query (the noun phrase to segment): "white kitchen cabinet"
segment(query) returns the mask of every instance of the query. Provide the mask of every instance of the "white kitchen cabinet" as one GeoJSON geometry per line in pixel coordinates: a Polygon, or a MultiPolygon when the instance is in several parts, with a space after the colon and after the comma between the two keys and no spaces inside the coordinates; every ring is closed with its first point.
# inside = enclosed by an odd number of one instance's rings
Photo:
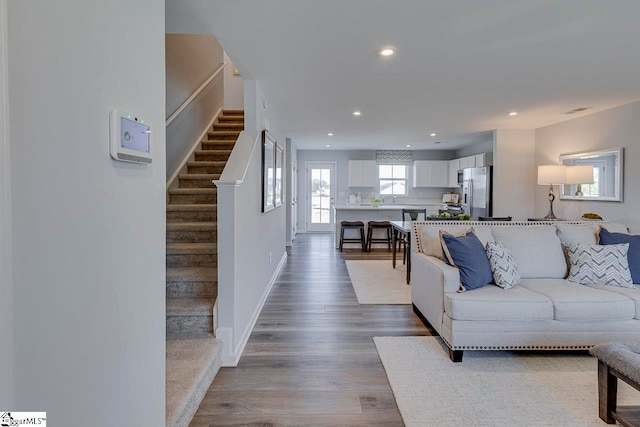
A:
{"type": "Polygon", "coordinates": [[[374,160],[348,160],[348,187],[375,187],[376,183],[376,164],[374,160]]]}
{"type": "Polygon", "coordinates": [[[474,156],[466,156],[468,157],[463,157],[459,159],[459,164],[460,162],[459,168],[462,169],[468,168],[472,168],[476,167],[476,157],[474,156]]]}
{"type": "Polygon", "coordinates": [[[481,167],[486,166],[486,155],[485,153],[481,153],[474,156],[475,158],[475,167],[481,167]]]}
{"type": "Polygon", "coordinates": [[[413,182],[413,187],[437,187],[444,188],[449,187],[449,161],[431,160],[413,161],[413,173],[414,177],[413,182]]]}
{"type": "Polygon", "coordinates": [[[457,179],[458,171],[460,168],[460,163],[459,159],[454,159],[449,161],[449,165],[448,184],[449,187],[457,187],[458,183],[457,179]]]}

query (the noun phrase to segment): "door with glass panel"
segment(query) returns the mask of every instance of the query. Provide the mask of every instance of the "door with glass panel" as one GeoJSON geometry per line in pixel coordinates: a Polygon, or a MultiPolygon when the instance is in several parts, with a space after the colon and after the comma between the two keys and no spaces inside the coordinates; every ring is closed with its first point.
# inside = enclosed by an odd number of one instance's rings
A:
{"type": "Polygon", "coordinates": [[[335,177],[335,171],[336,167],[335,163],[321,162],[307,162],[306,167],[307,194],[306,201],[306,220],[308,232],[332,232],[335,230],[333,205],[335,197],[336,182],[335,177]]]}

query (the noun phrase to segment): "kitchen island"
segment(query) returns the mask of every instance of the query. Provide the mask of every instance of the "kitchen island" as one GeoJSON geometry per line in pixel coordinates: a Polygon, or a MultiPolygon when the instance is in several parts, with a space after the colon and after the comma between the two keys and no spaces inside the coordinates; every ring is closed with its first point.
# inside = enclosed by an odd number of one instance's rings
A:
{"type": "MultiPolygon", "coordinates": [[[[367,221],[398,221],[403,220],[402,215],[402,209],[427,209],[427,215],[434,214],[438,214],[438,210],[447,207],[440,202],[434,201],[433,202],[402,204],[382,204],[377,207],[372,206],[369,204],[349,205],[333,206],[336,229],[334,240],[335,247],[339,249],[340,231],[340,225],[341,221],[362,221],[365,225],[365,236],[367,231],[367,221]]],[[[384,244],[377,244],[376,247],[384,247],[384,244]]]]}

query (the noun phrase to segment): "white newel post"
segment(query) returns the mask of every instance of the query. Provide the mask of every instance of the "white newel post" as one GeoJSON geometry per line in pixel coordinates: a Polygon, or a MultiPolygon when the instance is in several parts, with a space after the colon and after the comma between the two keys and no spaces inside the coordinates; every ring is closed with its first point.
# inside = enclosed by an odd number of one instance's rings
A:
{"type": "Polygon", "coordinates": [[[215,181],[217,188],[217,207],[218,225],[217,229],[218,255],[218,297],[217,301],[218,313],[218,325],[216,329],[216,337],[223,341],[223,366],[234,366],[235,360],[234,323],[235,291],[235,263],[237,258],[235,254],[235,220],[234,216],[235,206],[235,195],[238,188],[238,183],[232,182],[215,181]]]}

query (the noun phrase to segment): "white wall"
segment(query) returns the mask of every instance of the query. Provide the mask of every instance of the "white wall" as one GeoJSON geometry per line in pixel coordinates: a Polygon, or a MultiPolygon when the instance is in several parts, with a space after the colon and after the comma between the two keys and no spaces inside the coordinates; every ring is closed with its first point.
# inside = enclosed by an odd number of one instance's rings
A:
{"type": "Polygon", "coordinates": [[[455,157],[457,158],[469,156],[479,154],[486,153],[486,164],[493,164],[493,132],[492,134],[492,139],[488,140],[484,142],[481,142],[456,150],[455,157]]]}
{"type": "Polygon", "coordinates": [[[532,189],[536,183],[535,150],[535,130],[511,130],[501,129],[494,132],[493,166],[493,216],[512,216],[514,220],[525,220],[533,215],[534,209],[534,196],[536,191],[532,189]]]}
{"type": "Polygon", "coordinates": [[[13,283],[12,272],[11,195],[9,141],[8,64],[7,12],[7,0],[0,0],[0,296],[0,342],[5,344],[0,347],[0,376],[3,380],[3,385],[0,389],[0,406],[7,409],[12,408],[14,388],[13,375],[13,283]]]}
{"type": "MultiPolygon", "coordinates": [[[[640,219],[637,214],[640,210],[640,194],[637,189],[640,188],[640,146],[638,139],[640,132],[640,101],[535,130],[536,144],[535,156],[536,164],[549,164],[558,163],[560,154],[574,153],[586,151],[623,147],[625,151],[624,168],[624,202],[564,201],[557,198],[553,205],[556,216],[569,219],[577,219],[585,212],[597,212],[607,220],[625,224],[635,233],[640,233],[640,219]]],[[[535,210],[537,216],[543,216],[548,211],[547,191],[543,186],[537,186],[535,194],[535,210]]]]}
{"type": "Polygon", "coordinates": [[[233,71],[234,66],[225,51],[224,56],[224,60],[226,63],[224,73],[224,103],[225,109],[244,109],[244,83],[241,75],[234,75],[233,71]]]}
{"type": "Polygon", "coordinates": [[[55,0],[9,1],[10,142],[13,238],[15,392],[13,410],[46,411],[51,425],[78,424],[97,426],[135,426],[161,426],[165,424],[165,152],[164,0],[143,0],[132,2],[55,0]],[[135,113],[152,126],[153,164],[145,166],[113,161],[109,155],[109,112],[116,108],[135,113]]]}
{"type": "MultiPolygon", "coordinates": [[[[170,116],[186,100],[210,77],[223,62],[223,49],[212,35],[166,34],[166,117],[170,116]]],[[[199,142],[201,134],[207,127],[217,112],[223,107],[225,78],[222,71],[166,128],[167,149],[167,178],[172,176],[184,159],[190,152],[195,143],[199,142]]]]}
{"type": "Polygon", "coordinates": [[[224,61],[224,51],[214,36],[210,35],[186,34],[165,34],[166,87],[166,116],[171,115],[224,61]]]}

